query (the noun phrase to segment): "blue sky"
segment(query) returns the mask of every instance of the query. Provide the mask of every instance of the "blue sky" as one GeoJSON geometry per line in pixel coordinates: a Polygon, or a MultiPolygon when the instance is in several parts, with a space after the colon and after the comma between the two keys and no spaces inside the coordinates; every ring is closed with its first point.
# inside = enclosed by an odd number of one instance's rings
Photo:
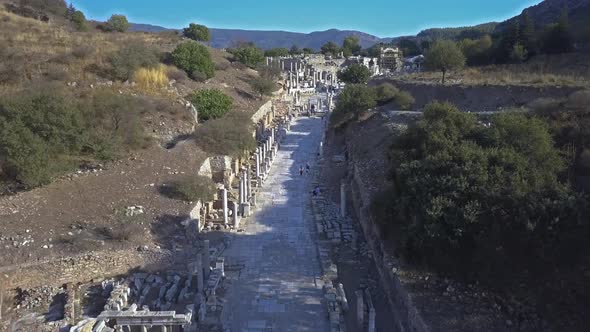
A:
{"type": "Polygon", "coordinates": [[[425,28],[437,27],[463,26],[492,21],[500,21],[518,14],[525,8],[540,2],[540,0],[376,0],[369,1],[355,0],[297,0],[291,1],[269,0],[73,0],[74,5],[85,13],[88,18],[98,20],[106,20],[112,13],[125,14],[131,22],[158,25],[170,28],[181,28],[193,22],[216,28],[226,28],[268,30],[281,30],[299,32],[309,32],[334,28],[342,30],[351,29],[362,31],[382,37],[391,37],[408,34],[414,34],[425,28]]]}

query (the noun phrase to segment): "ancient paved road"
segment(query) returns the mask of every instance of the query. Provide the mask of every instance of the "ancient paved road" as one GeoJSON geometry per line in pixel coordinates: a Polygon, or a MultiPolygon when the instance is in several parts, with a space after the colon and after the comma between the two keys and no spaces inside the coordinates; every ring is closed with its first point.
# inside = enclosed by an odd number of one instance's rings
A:
{"type": "Polygon", "coordinates": [[[238,233],[225,253],[226,262],[230,264],[245,264],[237,280],[233,280],[229,292],[229,326],[232,332],[327,331],[329,327],[321,284],[319,280],[320,270],[312,229],[316,225],[310,222],[310,216],[305,204],[309,201],[309,177],[299,175],[299,167],[308,161],[312,164],[317,152],[322,132],[322,121],[317,118],[300,118],[295,121],[278,154],[268,178],[259,194],[257,210],[244,227],[244,233],[238,233]]]}

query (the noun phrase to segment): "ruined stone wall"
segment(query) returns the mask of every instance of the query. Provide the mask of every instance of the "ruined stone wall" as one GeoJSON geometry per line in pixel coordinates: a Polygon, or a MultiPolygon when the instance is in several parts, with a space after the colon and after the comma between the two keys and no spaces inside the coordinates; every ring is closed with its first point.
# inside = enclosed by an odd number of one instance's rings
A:
{"type": "Polygon", "coordinates": [[[257,123],[262,120],[265,115],[272,111],[272,101],[268,101],[268,102],[264,104],[259,108],[257,112],[255,112],[252,116],[252,121],[253,123],[257,123]]]}
{"type": "Polygon", "coordinates": [[[93,252],[77,256],[66,257],[59,259],[7,268],[1,268],[2,279],[10,287],[32,288],[44,285],[51,286],[57,286],[68,283],[86,282],[127,273],[133,269],[139,268],[148,270],[152,268],[165,269],[173,265],[172,253],[166,250],[148,250],[144,251],[132,250],[93,252]]]}

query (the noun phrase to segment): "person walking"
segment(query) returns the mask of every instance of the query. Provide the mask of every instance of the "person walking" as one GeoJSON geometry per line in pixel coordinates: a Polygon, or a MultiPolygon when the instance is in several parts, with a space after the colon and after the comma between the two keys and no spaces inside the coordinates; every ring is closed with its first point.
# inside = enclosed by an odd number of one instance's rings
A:
{"type": "Polygon", "coordinates": [[[306,162],[306,174],[309,175],[311,168],[309,162],[306,162]]]}

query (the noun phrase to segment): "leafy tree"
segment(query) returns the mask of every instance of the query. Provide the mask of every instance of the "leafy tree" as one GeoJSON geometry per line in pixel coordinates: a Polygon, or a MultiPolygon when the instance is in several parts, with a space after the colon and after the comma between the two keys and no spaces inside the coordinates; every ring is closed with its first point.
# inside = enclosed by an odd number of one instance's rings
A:
{"type": "Polygon", "coordinates": [[[291,54],[289,49],[285,48],[275,48],[267,50],[264,52],[264,56],[269,57],[285,57],[290,55],[291,54]]]}
{"type": "Polygon", "coordinates": [[[196,91],[191,95],[190,99],[197,109],[199,120],[204,121],[220,118],[229,112],[233,106],[233,102],[232,98],[221,91],[216,89],[205,89],[196,91]]]}
{"type": "Polygon", "coordinates": [[[369,57],[378,58],[380,57],[381,53],[381,48],[385,45],[382,43],[377,43],[379,44],[374,44],[374,45],[367,49],[367,54],[369,57]]]}
{"type": "Polygon", "coordinates": [[[129,29],[130,25],[126,17],[127,16],[121,15],[113,14],[106,23],[106,27],[108,31],[126,32],[129,29]]]}
{"type": "Polygon", "coordinates": [[[462,68],[465,63],[465,58],[462,52],[460,51],[455,42],[448,40],[440,40],[434,42],[430,48],[426,53],[425,58],[425,66],[431,70],[442,71],[442,84],[445,84],[445,76],[447,71],[462,68]]]}
{"type": "Polygon", "coordinates": [[[336,56],[339,54],[341,49],[340,48],[337,44],[331,41],[329,41],[321,47],[321,53],[325,55],[329,55],[336,56]]]}
{"type": "Polygon", "coordinates": [[[289,51],[289,54],[292,55],[298,55],[302,53],[302,50],[296,45],[292,45],[292,46],[289,51]]]}
{"type": "Polygon", "coordinates": [[[254,68],[263,63],[265,59],[264,54],[260,49],[256,47],[249,46],[247,47],[243,47],[238,49],[234,51],[233,55],[236,60],[241,63],[251,68],[254,68]]]}
{"type": "Polygon", "coordinates": [[[156,66],[160,60],[157,51],[142,44],[138,43],[133,43],[120,49],[111,56],[110,61],[112,68],[112,73],[113,77],[122,81],[125,81],[132,78],[136,70],[142,67],[151,68],[156,66]]]}
{"type": "Polygon", "coordinates": [[[361,64],[353,64],[342,70],[337,73],[338,79],[345,83],[358,84],[362,84],[367,83],[371,76],[370,70],[365,66],[361,64]]]}
{"type": "Polygon", "coordinates": [[[183,29],[183,35],[186,37],[196,41],[209,42],[211,39],[211,35],[210,31],[206,26],[193,23],[189,23],[189,27],[183,29]]]}
{"type": "Polygon", "coordinates": [[[261,98],[264,96],[270,96],[276,89],[277,88],[275,83],[271,78],[262,76],[251,81],[251,86],[255,93],[256,92],[261,98]]]}
{"type": "Polygon", "coordinates": [[[564,8],[558,22],[547,26],[542,36],[542,50],[546,53],[553,54],[569,52],[573,50],[573,38],[571,32],[567,10],[564,8]]]}
{"type": "Polygon", "coordinates": [[[317,52],[314,49],[310,48],[303,48],[303,53],[307,55],[308,54],[314,54],[317,52]]]}
{"type": "Polygon", "coordinates": [[[512,60],[520,63],[527,59],[527,55],[528,57],[528,52],[522,44],[518,43],[517,42],[514,46],[512,51],[510,57],[512,60]]]}
{"type": "Polygon", "coordinates": [[[485,35],[480,38],[476,40],[468,39],[464,39],[458,43],[458,47],[460,48],[464,55],[466,59],[466,63],[469,65],[480,65],[484,64],[489,63],[493,43],[492,39],[489,35],[485,35]]]}
{"type": "Polygon", "coordinates": [[[214,76],[215,72],[215,67],[207,47],[193,41],[187,41],[177,46],[175,50],[172,53],[172,61],[174,65],[183,70],[194,77],[195,73],[199,73],[208,79],[214,76]]]}
{"type": "Polygon", "coordinates": [[[549,261],[556,262],[563,256],[559,251],[565,247],[573,248],[583,245],[582,235],[571,236],[588,226],[580,223],[587,203],[557,180],[563,165],[545,124],[541,121],[521,113],[504,113],[493,116],[489,126],[483,126],[474,115],[460,112],[452,105],[435,103],[425,107],[423,119],[409,129],[395,142],[392,157],[395,163],[392,175],[396,187],[392,206],[396,215],[401,215],[399,228],[403,230],[402,240],[408,257],[427,261],[437,267],[446,268],[462,264],[468,266],[477,265],[483,270],[498,268],[510,260],[519,264],[543,266],[549,261]],[[562,239],[569,236],[574,243],[563,243],[562,239]]]}
{"type": "Polygon", "coordinates": [[[524,48],[528,51],[528,55],[534,55],[537,51],[537,41],[534,23],[531,17],[526,12],[522,14],[521,23],[520,42],[524,48]]]}
{"type": "Polygon", "coordinates": [[[343,41],[342,51],[343,51],[345,56],[357,55],[361,51],[362,47],[360,46],[359,39],[357,36],[347,36],[343,41]]]}
{"type": "Polygon", "coordinates": [[[334,112],[338,117],[351,117],[358,119],[360,114],[376,106],[376,99],[377,97],[374,89],[362,84],[352,84],[346,86],[339,95],[336,104],[334,112]]]}
{"type": "Polygon", "coordinates": [[[398,42],[398,46],[401,50],[403,55],[409,57],[418,55],[422,53],[419,47],[415,41],[410,39],[402,39],[398,42]]]}
{"type": "Polygon", "coordinates": [[[71,20],[78,31],[85,31],[88,29],[87,22],[85,16],[81,11],[77,10],[71,16],[71,20]]]}

